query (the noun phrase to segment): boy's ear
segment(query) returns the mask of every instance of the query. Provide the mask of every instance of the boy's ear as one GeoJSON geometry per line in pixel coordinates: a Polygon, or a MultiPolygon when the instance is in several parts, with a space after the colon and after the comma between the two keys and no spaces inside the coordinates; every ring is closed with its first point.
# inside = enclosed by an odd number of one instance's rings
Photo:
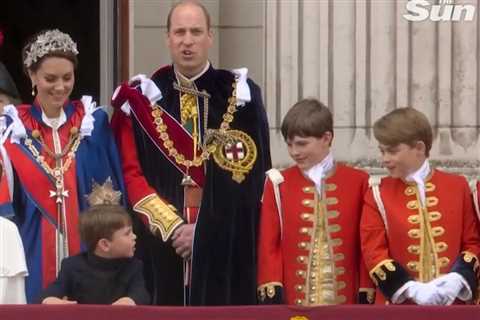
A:
{"type": "Polygon", "coordinates": [[[333,136],[332,132],[328,131],[327,131],[323,134],[322,138],[326,140],[326,142],[330,145],[332,141],[333,137],[333,136]]]}
{"type": "Polygon", "coordinates": [[[424,155],[426,155],[426,146],[424,142],[422,141],[417,141],[415,144],[415,149],[424,155]]]}
{"type": "Polygon", "coordinates": [[[99,240],[97,245],[102,251],[107,252],[110,250],[110,241],[108,239],[104,238],[103,238],[99,240]]]}

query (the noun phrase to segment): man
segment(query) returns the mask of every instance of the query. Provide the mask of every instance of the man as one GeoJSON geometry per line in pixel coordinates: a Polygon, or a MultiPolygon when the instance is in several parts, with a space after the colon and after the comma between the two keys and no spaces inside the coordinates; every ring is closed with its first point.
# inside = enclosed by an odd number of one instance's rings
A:
{"type": "Polygon", "coordinates": [[[165,305],[209,305],[252,304],[256,303],[256,233],[264,175],[270,166],[268,127],[259,87],[246,77],[246,71],[235,74],[229,71],[213,69],[208,60],[208,52],[213,42],[209,13],[199,2],[183,1],[173,7],[168,16],[166,41],[174,64],[160,69],[150,79],[140,76],[134,78],[129,85],[123,85],[115,91],[112,103],[115,109],[112,122],[121,152],[128,196],[134,211],[139,212],[151,231],[139,232],[139,244],[146,267],[146,279],[155,303],[165,305]]]}

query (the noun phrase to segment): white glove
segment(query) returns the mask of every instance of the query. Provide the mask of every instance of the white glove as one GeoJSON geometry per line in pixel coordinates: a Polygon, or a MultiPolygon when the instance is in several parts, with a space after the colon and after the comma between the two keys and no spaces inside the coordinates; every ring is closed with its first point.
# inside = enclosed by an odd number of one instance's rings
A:
{"type": "Polygon", "coordinates": [[[445,305],[451,305],[457,297],[463,301],[469,301],[472,297],[472,293],[467,282],[465,280],[459,273],[453,272],[449,273],[431,281],[430,283],[435,285],[442,293],[445,298],[445,305]]]}
{"type": "Polygon", "coordinates": [[[419,305],[445,305],[446,299],[444,293],[436,286],[431,282],[427,283],[423,283],[415,281],[409,281],[402,295],[404,297],[402,301],[398,300],[397,303],[401,303],[406,298],[410,299],[419,305]]]}

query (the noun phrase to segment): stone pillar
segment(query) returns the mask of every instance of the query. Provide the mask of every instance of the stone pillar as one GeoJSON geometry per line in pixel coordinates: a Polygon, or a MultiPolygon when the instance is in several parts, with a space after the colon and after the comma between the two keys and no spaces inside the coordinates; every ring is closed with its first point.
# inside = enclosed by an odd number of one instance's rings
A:
{"type": "MultiPolygon", "coordinates": [[[[479,104],[480,98],[479,34],[478,11],[473,21],[435,22],[429,19],[419,22],[405,20],[407,0],[388,1],[354,0],[335,1],[331,0],[291,0],[287,1],[265,1],[265,28],[266,32],[265,51],[265,91],[272,138],[272,154],[275,166],[284,166],[290,163],[279,129],[283,115],[298,99],[315,96],[328,105],[334,115],[335,137],[333,150],[337,158],[368,168],[375,172],[380,169],[377,145],[372,133],[372,125],[380,116],[398,107],[413,106],[426,114],[434,128],[435,139],[431,157],[436,164],[449,170],[476,176],[480,164],[478,142],[480,118],[479,104]]],[[[459,0],[447,5],[479,5],[475,0],[459,0]]],[[[429,1],[433,6],[437,1],[429,1]]]]}

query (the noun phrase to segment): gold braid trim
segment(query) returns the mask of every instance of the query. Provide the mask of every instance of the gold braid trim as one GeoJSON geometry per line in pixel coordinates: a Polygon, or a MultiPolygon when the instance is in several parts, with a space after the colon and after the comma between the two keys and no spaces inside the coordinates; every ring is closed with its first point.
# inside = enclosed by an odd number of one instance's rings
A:
{"type": "Polygon", "coordinates": [[[396,269],[393,263],[395,261],[391,259],[386,259],[384,260],[383,260],[379,263],[373,268],[370,270],[369,274],[373,282],[378,286],[378,282],[376,277],[373,275],[376,275],[381,281],[385,281],[387,277],[387,276],[386,272],[381,268],[384,267],[389,271],[395,271],[396,269]]]}
{"type": "Polygon", "coordinates": [[[267,297],[271,299],[271,298],[275,297],[276,293],[275,286],[278,286],[283,287],[283,284],[280,282],[268,282],[257,287],[257,294],[260,301],[263,302],[267,297]]]}
{"type": "Polygon", "coordinates": [[[166,203],[155,194],[150,194],[135,204],[133,209],[138,212],[145,215],[148,218],[151,231],[154,232],[158,230],[163,241],[166,242],[170,237],[175,229],[184,222],[181,217],[177,213],[175,207],[166,203]]]}

